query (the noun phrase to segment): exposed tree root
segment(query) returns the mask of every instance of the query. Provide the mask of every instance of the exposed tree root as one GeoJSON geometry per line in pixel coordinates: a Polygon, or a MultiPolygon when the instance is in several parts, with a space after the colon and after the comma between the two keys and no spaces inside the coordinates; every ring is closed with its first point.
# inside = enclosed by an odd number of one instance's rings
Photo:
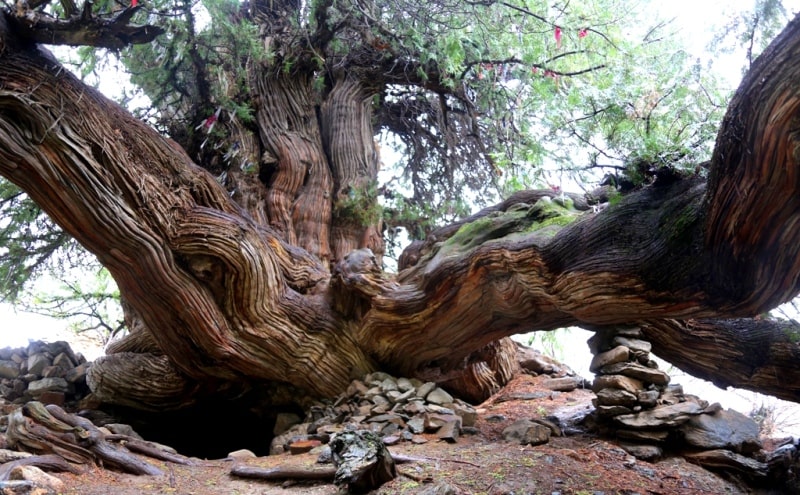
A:
{"type": "MultiPolygon", "coordinates": [[[[106,467],[137,475],[162,475],[162,471],[132,454],[131,450],[165,461],[183,464],[192,464],[191,460],[180,455],[162,451],[154,444],[129,438],[123,435],[109,435],[98,428],[87,419],[67,413],[55,404],[46,406],[33,400],[10,414],[7,435],[12,445],[20,449],[44,455],[38,457],[48,463],[53,461],[57,457],[62,459],[61,467],[68,462],[78,464],[100,464],[106,467]],[[110,442],[125,440],[116,445],[110,442]]],[[[23,459],[19,461],[35,462],[23,459]]]]}

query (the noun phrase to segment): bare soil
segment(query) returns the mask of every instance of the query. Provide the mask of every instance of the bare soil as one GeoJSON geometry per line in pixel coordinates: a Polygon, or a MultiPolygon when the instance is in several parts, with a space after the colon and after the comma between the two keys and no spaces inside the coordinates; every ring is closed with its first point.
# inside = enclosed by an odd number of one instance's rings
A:
{"type": "MultiPolygon", "coordinates": [[[[425,444],[402,443],[389,448],[393,453],[425,458],[423,462],[398,464],[399,476],[372,493],[379,494],[414,494],[447,483],[457,494],[484,495],[517,494],[581,494],[590,495],[627,494],[719,494],[762,493],[730,477],[724,477],[689,463],[680,457],[670,457],[656,463],[638,461],[612,442],[584,433],[552,438],[548,444],[534,447],[508,443],[502,440],[501,430],[517,419],[542,417],[553,414],[563,418],[584,414],[591,409],[592,392],[581,390],[565,393],[552,393],[540,386],[541,378],[522,375],[479,407],[478,434],[462,435],[456,444],[444,443],[431,434],[425,444]],[[547,392],[545,399],[526,400],[519,399],[534,392],[547,392]]],[[[158,477],[131,476],[95,467],[80,475],[58,474],[67,487],[62,495],[125,495],[158,494],[204,495],[231,494],[243,495],[300,494],[323,495],[340,493],[333,484],[321,482],[269,482],[234,478],[228,474],[235,461],[209,460],[190,467],[155,462],[166,474],[158,477]]],[[[251,458],[243,463],[260,467],[315,467],[316,453],[251,458]]]]}

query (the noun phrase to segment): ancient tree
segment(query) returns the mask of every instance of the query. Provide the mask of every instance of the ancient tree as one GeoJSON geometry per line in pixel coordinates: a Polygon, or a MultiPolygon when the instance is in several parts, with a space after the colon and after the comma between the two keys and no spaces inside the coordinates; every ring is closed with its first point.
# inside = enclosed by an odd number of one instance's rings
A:
{"type": "MultiPolygon", "coordinates": [[[[457,193],[425,194],[434,182],[447,191],[495,184],[507,165],[499,157],[510,131],[524,137],[524,127],[498,98],[532,77],[560,92],[572,81],[604,70],[614,38],[581,13],[535,11],[514,2],[296,2],[283,0],[209,3],[210,21],[201,21],[190,2],[140,4],[120,10],[109,4],[40,1],[7,5],[0,17],[0,171],[107,268],[119,285],[130,333],[95,364],[90,379],[95,395],[105,401],[153,410],[183,407],[199,397],[260,386],[275,405],[337,393],[354,378],[376,369],[433,379],[476,399],[506,381],[513,368],[513,349],[504,336],[571,325],[589,328],[637,324],[656,345],[654,352],[716,383],[749,388],[796,401],[800,399],[800,352],[796,327],[753,318],[800,293],[800,159],[796,153],[800,107],[800,20],[792,21],[755,63],[727,109],[710,162],[690,169],[630,161],[647,176],[628,191],[610,188],[586,197],[547,190],[527,190],[445,227],[433,229],[414,218],[403,225],[422,234],[402,255],[398,274],[383,272],[384,227],[396,212],[378,205],[380,154],[375,139],[381,130],[401,136],[415,167],[409,168],[418,204],[457,197],[457,193]],[[41,44],[89,45],[121,51],[138,84],[151,96],[151,113],[140,120],[66,71],[41,44]],[[501,56],[473,41],[462,41],[441,21],[457,14],[494,24],[518,37],[546,39],[549,52],[501,56]],[[451,51],[457,65],[429,57],[438,42],[451,51]],[[566,42],[598,44],[567,50],[566,42]]],[[[656,107],[657,94],[642,105],[656,107]]]]}

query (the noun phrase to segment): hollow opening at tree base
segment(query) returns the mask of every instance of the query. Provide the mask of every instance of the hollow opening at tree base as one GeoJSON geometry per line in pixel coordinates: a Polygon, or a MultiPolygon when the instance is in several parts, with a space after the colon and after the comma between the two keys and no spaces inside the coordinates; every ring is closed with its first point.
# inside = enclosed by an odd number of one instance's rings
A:
{"type": "Polygon", "coordinates": [[[171,447],[184,456],[205,459],[216,459],[225,458],[231,452],[242,449],[248,449],[258,456],[265,456],[269,454],[277,414],[285,411],[267,408],[242,400],[221,400],[217,401],[205,401],[178,411],[156,412],[146,412],[125,407],[104,405],[100,410],[81,412],[99,426],[110,423],[120,423],[130,425],[134,431],[146,440],[171,447]]]}

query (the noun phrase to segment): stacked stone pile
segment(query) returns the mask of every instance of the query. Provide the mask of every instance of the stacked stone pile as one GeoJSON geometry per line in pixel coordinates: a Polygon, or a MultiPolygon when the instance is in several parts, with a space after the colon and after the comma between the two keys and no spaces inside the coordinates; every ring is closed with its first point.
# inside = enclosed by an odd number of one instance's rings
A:
{"type": "Polygon", "coordinates": [[[651,343],[641,339],[641,330],[637,328],[624,328],[598,331],[588,342],[590,349],[594,356],[589,369],[596,375],[592,388],[597,397],[594,401],[598,418],[605,419],[638,412],[656,407],[660,396],[668,389],[670,378],[650,357],[651,343]]]}
{"type": "Polygon", "coordinates": [[[91,365],[80,353],[75,353],[67,342],[61,341],[49,343],[34,340],[25,348],[0,348],[0,396],[13,404],[23,404],[33,399],[46,404],[55,404],[60,406],[78,401],[90,392],[86,384],[86,373],[91,365]]]}
{"type": "Polygon", "coordinates": [[[384,372],[375,372],[360,380],[353,381],[345,392],[332,403],[312,406],[304,422],[299,423],[300,418],[294,415],[286,414],[279,415],[276,427],[276,436],[271,444],[270,453],[277,454],[287,451],[296,452],[292,445],[313,447],[316,443],[327,443],[331,436],[347,429],[363,429],[378,434],[387,445],[405,441],[420,443],[428,442],[422,433],[435,433],[440,440],[456,443],[460,434],[473,432],[477,414],[472,406],[452,396],[432,382],[424,383],[420,380],[394,377],[384,372]]]}
{"type": "Polygon", "coordinates": [[[665,446],[687,453],[687,458],[709,467],[732,469],[757,478],[765,476],[769,466],[755,459],[761,450],[758,425],[751,418],[732,410],[723,410],[718,403],[711,404],[694,396],[685,394],[680,385],[669,385],[670,377],[650,358],[651,344],[643,339],[639,328],[619,328],[599,330],[588,342],[591,352],[595,355],[590,368],[596,375],[593,385],[595,395],[596,419],[601,433],[619,438],[623,448],[636,457],[647,460],[661,458],[665,446]]]}

